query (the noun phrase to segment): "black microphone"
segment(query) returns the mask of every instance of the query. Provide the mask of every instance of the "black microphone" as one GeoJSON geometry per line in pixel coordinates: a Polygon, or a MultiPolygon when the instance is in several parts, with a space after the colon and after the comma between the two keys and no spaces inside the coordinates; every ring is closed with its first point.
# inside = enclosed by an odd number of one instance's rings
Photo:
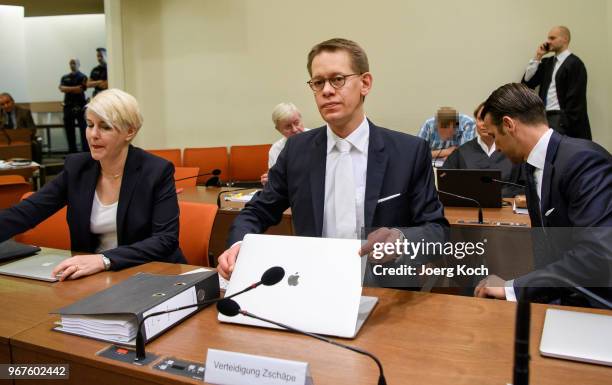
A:
{"type": "Polygon", "coordinates": [[[527,187],[524,185],[519,184],[511,182],[505,181],[490,177],[491,176],[483,176],[479,179],[484,183],[499,183],[499,184],[511,186],[525,189],[527,187]]]}
{"type": "Polygon", "coordinates": [[[594,293],[566,278],[552,273],[544,272],[536,275],[531,278],[526,280],[525,284],[520,293],[517,306],[515,326],[515,342],[513,372],[513,385],[528,385],[529,381],[529,362],[530,358],[529,353],[530,319],[530,303],[527,299],[527,284],[533,284],[538,281],[551,280],[563,283],[573,291],[586,297],[594,301],[607,308],[612,310],[612,303],[594,293]]]}
{"type": "Polygon", "coordinates": [[[252,284],[244,289],[229,296],[224,298],[219,297],[214,299],[198,302],[197,303],[163,311],[152,313],[142,318],[142,320],[138,323],[136,341],[136,357],[135,361],[143,361],[146,357],[144,336],[142,332],[142,326],[145,320],[151,317],[157,316],[183,310],[196,307],[200,310],[208,305],[218,302],[224,299],[228,299],[244,293],[253,289],[263,284],[265,286],[270,286],[274,285],[282,280],[285,274],[284,268],[277,266],[268,269],[263,273],[260,281],[252,284]]]}
{"type": "Polygon", "coordinates": [[[205,173],[187,177],[178,179],[175,179],[175,182],[194,178],[198,178],[198,177],[203,176],[214,175],[206,181],[205,184],[206,187],[214,186],[218,186],[220,185],[220,181],[218,176],[222,173],[220,169],[214,169],[209,173],[205,173]]]}
{"type": "Polygon", "coordinates": [[[217,309],[222,314],[229,317],[233,317],[239,314],[281,327],[281,328],[308,336],[333,345],[338,346],[369,357],[373,359],[379,368],[379,374],[378,385],[386,385],[386,380],[384,376],[382,364],[378,358],[373,354],[359,348],[343,344],[333,340],[314,333],[306,332],[284,324],[263,318],[241,309],[239,304],[235,301],[228,298],[225,298],[217,303],[217,309]]]}
{"type": "Polygon", "coordinates": [[[475,199],[455,194],[447,192],[442,190],[438,190],[438,193],[442,193],[442,194],[454,197],[468,201],[472,202],[476,204],[478,208],[478,224],[482,224],[484,223],[483,218],[483,212],[481,204],[475,199]]]}
{"type": "Polygon", "coordinates": [[[218,208],[221,208],[221,196],[226,193],[248,190],[253,190],[253,187],[248,187],[244,188],[239,188],[231,190],[224,190],[219,192],[217,198],[217,204],[218,208]]]}

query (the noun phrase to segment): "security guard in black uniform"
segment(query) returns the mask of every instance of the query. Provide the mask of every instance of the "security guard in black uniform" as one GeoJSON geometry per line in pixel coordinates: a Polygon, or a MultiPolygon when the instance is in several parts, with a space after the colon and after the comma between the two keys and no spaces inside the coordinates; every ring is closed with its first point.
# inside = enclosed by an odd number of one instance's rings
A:
{"type": "Polygon", "coordinates": [[[82,151],[86,152],[89,151],[85,133],[86,129],[86,125],[84,113],[84,107],[86,104],[85,90],[87,89],[87,76],[79,71],[80,63],[78,59],[74,58],[69,61],[71,72],[62,77],[59,88],[61,92],[65,93],[63,110],[64,116],[64,124],[70,153],[77,152],[75,129],[75,121],[77,122],[80,132],[82,147],[82,151]]]}
{"type": "Polygon", "coordinates": [[[99,65],[94,68],[91,72],[90,77],[87,83],[87,88],[94,88],[93,97],[94,97],[100,92],[108,88],[107,73],[106,53],[106,49],[101,47],[96,49],[97,58],[99,65]]]}

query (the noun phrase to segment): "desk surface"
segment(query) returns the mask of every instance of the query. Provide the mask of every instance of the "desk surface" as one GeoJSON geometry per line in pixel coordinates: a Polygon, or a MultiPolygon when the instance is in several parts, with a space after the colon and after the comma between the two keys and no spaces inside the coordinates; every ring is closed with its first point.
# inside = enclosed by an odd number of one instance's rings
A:
{"type": "MultiPolygon", "coordinates": [[[[220,191],[230,190],[232,188],[223,188],[195,186],[193,187],[186,187],[178,196],[180,200],[216,204],[217,196],[220,191]]],[[[511,206],[505,206],[501,208],[487,208],[483,209],[484,220],[491,222],[502,222],[521,223],[530,226],[529,215],[520,215],[514,213],[511,206]]],[[[461,220],[469,221],[477,219],[477,209],[472,207],[444,207],[446,217],[452,225],[458,225],[461,220]]],[[[221,211],[238,212],[244,205],[245,203],[224,201],[222,200],[222,207],[221,211]]],[[[290,216],[290,210],[286,210],[285,215],[290,216]]],[[[251,192],[247,190],[246,193],[251,192]]]]}
{"type": "MultiPolygon", "coordinates": [[[[501,301],[385,289],[365,289],[366,294],[379,296],[380,302],[356,339],[346,342],[373,352],[381,359],[389,384],[413,383],[418,384],[505,384],[511,381],[515,304],[501,301]]],[[[216,310],[210,306],[147,345],[147,351],[204,363],[207,349],[213,348],[310,362],[315,384],[376,384],[377,368],[370,359],[306,337],[282,331],[219,323],[216,319],[216,310]]],[[[12,358],[16,362],[71,363],[71,380],[56,383],[120,383],[195,384],[199,382],[167,375],[151,368],[119,363],[94,355],[109,344],[50,331],[56,316],[43,317],[44,309],[36,309],[36,314],[42,319],[30,327],[25,327],[11,338],[12,358]]],[[[532,310],[531,355],[532,384],[578,383],[583,384],[604,384],[612,374],[612,368],[540,357],[538,350],[546,305],[534,305],[532,310]]],[[[195,267],[155,263],[117,273],[107,272],[73,282],[69,285],[40,283],[17,279],[20,285],[48,286],[39,292],[56,302],[45,307],[54,307],[61,302],[68,303],[126,278],[137,270],[179,273],[195,267]]],[[[30,306],[14,301],[13,306],[17,309],[30,306]]],[[[1,296],[0,301],[5,302],[7,296],[1,296]]]]}

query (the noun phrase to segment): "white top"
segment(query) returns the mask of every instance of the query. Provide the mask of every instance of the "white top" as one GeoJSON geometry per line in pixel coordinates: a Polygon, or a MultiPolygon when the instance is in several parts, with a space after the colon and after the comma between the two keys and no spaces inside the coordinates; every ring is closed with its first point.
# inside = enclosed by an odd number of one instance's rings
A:
{"type": "MultiPolygon", "coordinates": [[[[527,163],[535,167],[534,176],[536,183],[536,188],[539,199],[541,203],[541,193],[544,168],[548,145],[551,137],[553,133],[553,129],[549,128],[540,138],[530,153],[527,159],[527,163]]],[[[510,301],[516,302],[516,294],[513,287],[513,280],[506,282],[505,291],[506,299],[510,301]]]]}
{"type": "Polygon", "coordinates": [[[282,138],[275,142],[271,147],[269,151],[268,169],[270,169],[275,164],[278,157],[280,153],[286,144],[287,138],[283,137],[282,138]]]}
{"type": "Polygon", "coordinates": [[[116,248],[118,244],[117,237],[117,210],[118,202],[115,202],[109,205],[105,205],[100,202],[97,191],[94,196],[90,220],[90,229],[91,233],[99,235],[100,244],[96,250],[96,254],[111,249],[116,248]]]}
{"type": "MultiPolygon", "coordinates": [[[[572,53],[568,50],[566,50],[556,56],[557,61],[556,62],[553,71],[551,83],[549,87],[547,92],[546,103],[546,111],[555,110],[560,110],[560,107],[557,95],[556,86],[556,79],[555,81],[556,74],[559,68],[565,60],[572,53]]],[[[540,63],[540,61],[533,59],[530,61],[525,73],[525,80],[528,81],[533,77],[540,63]]]]}
{"type": "MultiPolygon", "coordinates": [[[[353,168],[355,191],[356,228],[359,234],[361,229],[364,225],[364,205],[369,141],[369,123],[364,115],[363,121],[345,140],[351,144],[350,152],[353,168]]],[[[335,212],[334,201],[334,172],[338,158],[330,155],[333,151],[339,151],[336,147],[336,141],[341,139],[334,134],[327,124],[327,154],[326,163],[325,186],[324,215],[322,237],[332,237],[336,232],[335,212]]]]}
{"type": "MultiPolygon", "coordinates": [[[[270,169],[276,162],[280,153],[283,149],[286,143],[287,139],[287,138],[283,137],[282,138],[275,142],[271,147],[269,151],[268,169],[270,169]]],[[[303,132],[305,132],[309,130],[308,128],[304,128],[303,132]]]]}
{"type": "Polygon", "coordinates": [[[476,136],[477,134],[477,142],[485,153],[486,153],[488,157],[492,157],[491,156],[496,150],[495,142],[493,142],[492,146],[489,148],[486,143],[482,140],[481,136],[480,136],[477,131],[476,136]]]}

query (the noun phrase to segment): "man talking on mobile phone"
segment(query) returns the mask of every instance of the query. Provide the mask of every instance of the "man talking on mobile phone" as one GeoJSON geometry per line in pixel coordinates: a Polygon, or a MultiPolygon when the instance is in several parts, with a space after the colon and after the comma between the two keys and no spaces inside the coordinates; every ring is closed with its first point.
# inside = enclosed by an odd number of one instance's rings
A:
{"type": "Polygon", "coordinates": [[[524,84],[533,89],[539,86],[539,95],[545,105],[547,118],[550,127],[562,134],[573,137],[587,139],[592,139],[590,126],[587,111],[586,93],[587,83],[587,73],[584,63],[568,49],[571,38],[570,30],[564,26],[557,26],[552,28],[548,34],[546,41],[540,44],[537,49],[534,58],[530,60],[522,80],[524,84]],[[543,58],[549,52],[554,52],[554,56],[543,58]]]}

